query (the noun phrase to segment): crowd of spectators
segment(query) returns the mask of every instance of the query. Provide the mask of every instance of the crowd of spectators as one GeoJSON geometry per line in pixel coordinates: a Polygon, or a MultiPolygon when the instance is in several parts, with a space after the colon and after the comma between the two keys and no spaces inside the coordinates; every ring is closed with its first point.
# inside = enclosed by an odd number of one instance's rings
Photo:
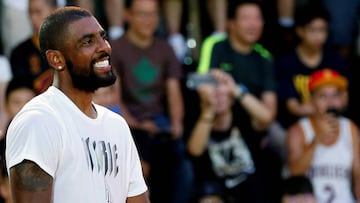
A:
{"type": "MultiPolygon", "coordinates": [[[[318,194],[318,185],[311,186],[314,181],[310,175],[312,155],[307,156],[307,150],[293,150],[308,145],[311,152],[315,151],[317,145],[331,145],[336,142],[307,141],[298,136],[309,136],[306,131],[301,135],[301,122],[319,119],[319,115],[327,113],[319,110],[322,90],[326,101],[323,106],[331,108],[337,95],[336,112],[350,120],[326,118],[322,127],[332,129],[319,131],[323,134],[345,134],[354,130],[352,135],[357,137],[360,118],[357,95],[360,59],[358,51],[358,21],[357,10],[360,5],[360,0],[335,1],[285,0],[212,0],[202,1],[186,0],[3,0],[1,6],[0,106],[0,138],[3,146],[6,128],[14,114],[8,111],[10,93],[26,82],[27,96],[32,97],[41,93],[56,81],[50,68],[39,49],[38,30],[44,18],[56,8],[68,5],[82,6],[92,12],[107,31],[112,50],[111,63],[118,77],[115,85],[95,91],[94,102],[105,106],[124,117],[128,123],[139,151],[144,176],[149,187],[151,200],[156,203],[255,202],[275,203],[280,202],[290,202],[290,198],[309,198],[309,203],[328,198],[318,194]],[[346,88],[338,86],[337,77],[319,88],[309,88],[309,84],[318,70],[329,70],[346,81],[346,88]],[[191,73],[197,73],[200,86],[190,88],[188,78],[191,73]],[[338,88],[331,96],[326,96],[327,86],[338,88]],[[340,130],[347,126],[352,129],[345,133],[340,130]],[[330,125],[337,122],[342,122],[340,127],[330,125]]],[[[5,197],[3,186],[7,186],[3,152],[1,152],[0,196],[5,197]]],[[[358,162],[354,161],[351,169],[358,175],[358,162]]],[[[358,196],[358,190],[352,190],[354,199],[358,196]]],[[[357,154],[350,157],[359,158],[357,154]]]]}

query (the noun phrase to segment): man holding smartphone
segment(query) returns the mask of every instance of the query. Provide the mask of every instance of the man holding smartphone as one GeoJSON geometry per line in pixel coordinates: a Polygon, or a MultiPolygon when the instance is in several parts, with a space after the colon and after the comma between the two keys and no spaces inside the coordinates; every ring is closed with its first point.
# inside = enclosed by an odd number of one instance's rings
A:
{"type": "Polygon", "coordinates": [[[243,197],[242,202],[264,202],[266,203],[279,202],[281,194],[274,189],[273,185],[280,184],[280,172],[281,168],[279,155],[269,147],[269,135],[268,137],[269,128],[276,118],[277,110],[276,85],[274,74],[274,64],[270,53],[258,43],[263,32],[264,21],[261,1],[251,0],[245,0],[243,1],[229,1],[227,12],[227,36],[216,36],[208,37],[203,43],[197,72],[201,74],[206,74],[212,69],[219,69],[231,75],[234,80],[239,86],[239,94],[237,98],[238,101],[234,107],[235,114],[240,116],[241,123],[240,130],[249,149],[253,157],[256,170],[252,177],[241,183],[244,188],[238,191],[243,197]],[[262,167],[271,165],[271,167],[262,167]]]}

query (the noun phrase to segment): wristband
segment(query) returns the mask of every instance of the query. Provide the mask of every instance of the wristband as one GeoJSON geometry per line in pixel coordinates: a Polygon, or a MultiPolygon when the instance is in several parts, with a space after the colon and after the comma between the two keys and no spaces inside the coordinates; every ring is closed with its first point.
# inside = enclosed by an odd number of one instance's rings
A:
{"type": "Polygon", "coordinates": [[[286,28],[289,28],[294,26],[294,22],[295,23],[293,18],[289,17],[282,17],[278,19],[278,23],[282,26],[286,28]]]}
{"type": "Polygon", "coordinates": [[[243,84],[241,83],[236,86],[239,88],[239,92],[238,93],[235,97],[237,100],[241,101],[243,98],[245,94],[249,93],[248,88],[243,84]]]}

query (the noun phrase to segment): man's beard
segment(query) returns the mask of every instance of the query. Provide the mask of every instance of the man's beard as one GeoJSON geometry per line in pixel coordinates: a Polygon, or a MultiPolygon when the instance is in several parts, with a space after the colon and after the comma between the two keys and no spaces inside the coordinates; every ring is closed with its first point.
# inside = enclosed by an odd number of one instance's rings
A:
{"type": "Polygon", "coordinates": [[[89,69],[90,71],[88,72],[80,70],[81,71],[75,71],[74,68],[73,64],[70,60],[66,62],[68,70],[72,79],[73,87],[79,90],[81,90],[87,92],[95,92],[98,88],[103,87],[109,86],[115,83],[116,79],[116,75],[112,72],[112,70],[102,76],[97,75],[94,70],[93,63],[91,63],[91,67],[89,69]]]}

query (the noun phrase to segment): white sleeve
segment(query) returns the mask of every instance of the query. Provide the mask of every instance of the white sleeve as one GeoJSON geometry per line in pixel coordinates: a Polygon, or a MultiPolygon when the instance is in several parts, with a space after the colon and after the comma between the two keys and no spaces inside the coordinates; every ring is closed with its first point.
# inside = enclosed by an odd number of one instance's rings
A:
{"type": "Polygon", "coordinates": [[[10,64],[8,60],[5,56],[0,56],[0,83],[3,82],[7,82],[11,80],[12,79],[12,75],[11,68],[10,64]]]}
{"type": "Polygon", "coordinates": [[[47,173],[51,176],[54,177],[54,176],[61,151],[61,136],[60,128],[57,124],[56,120],[52,117],[49,117],[49,113],[34,110],[30,112],[20,112],[14,119],[10,125],[7,133],[6,144],[6,159],[8,171],[14,166],[20,163],[24,160],[29,160],[35,163],[47,173]]]}
{"type": "Polygon", "coordinates": [[[128,196],[129,197],[131,197],[139,195],[147,191],[147,187],[143,177],[142,170],[140,162],[140,160],[137,149],[131,135],[130,134],[131,160],[130,181],[128,196]]]}

